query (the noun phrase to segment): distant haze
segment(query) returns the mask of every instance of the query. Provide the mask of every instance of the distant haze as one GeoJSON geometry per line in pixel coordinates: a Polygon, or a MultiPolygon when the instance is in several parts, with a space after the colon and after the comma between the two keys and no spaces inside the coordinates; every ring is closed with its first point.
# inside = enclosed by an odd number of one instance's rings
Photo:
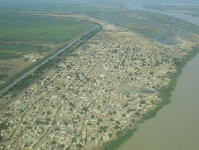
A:
{"type": "Polygon", "coordinates": [[[125,3],[199,3],[199,1],[197,0],[33,0],[35,1],[31,0],[0,0],[0,3],[3,4],[25,4],[42,3],[46,3],[50,4],[55,3],[59,4],[60,3],[85,3],[89,4],[89,3],[93,4],[98,3],[105,3],[103,4],[112,3],[118,3],[116,4],[125,3]]]}

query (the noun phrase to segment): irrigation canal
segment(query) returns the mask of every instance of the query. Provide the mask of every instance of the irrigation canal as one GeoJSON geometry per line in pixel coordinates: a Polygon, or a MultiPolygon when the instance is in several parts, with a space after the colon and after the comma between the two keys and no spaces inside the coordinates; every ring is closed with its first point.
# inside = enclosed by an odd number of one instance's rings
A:
{"type": "Polygon", "coordinates": [[[0,95],[4,93],[17,83],[27,76],[31,74],[41,66],[48,62],[50,60],[57,56],[59,54],[66,50],[66,49],[70,47],[75,43],[81,39],[84,35],[86,35],[97,28],[99,26],[97,25],[91,29],[87,32],[75,39],[64,47],[56,52],[56,53],[44,60],[39,64],[31,69],[31,70],[28,71],[15,80],[10,84],[0,91],[0,95]]]}

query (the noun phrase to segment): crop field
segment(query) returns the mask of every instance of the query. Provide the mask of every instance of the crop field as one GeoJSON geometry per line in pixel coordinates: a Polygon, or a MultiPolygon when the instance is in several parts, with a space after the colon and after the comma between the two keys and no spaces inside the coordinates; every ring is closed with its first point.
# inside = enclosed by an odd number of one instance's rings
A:
{"type": "Polygon", "coordinates": [[[42,47],[34,46],[29,46],[23,45],[23,43],[32,42],[54,42],[58,43],[65,42],[71,39],[86,30],[92,27],[93,26],[92,24],[79,21],[71,19],[64,20],[55,18],[49,18],[32,16],[12,15],[0,15],[0,27],[1,25],[0,32],[0,41],[5,42],[3,43],[8,42],[6,44],[0,44],[0,51],[3,57],[3,51],[5,56],[6,55],[6,51],[21,52],[31,51],[36,50],[40,50],[41,48],[42,47]],[[15,42],[14,44],[12,43],[15,42]]]}
{"type": "Polygon", "coordinates": [[[6,78],[0,79],[0,85],[5,82],[9,81],[12,77],[16,76],[24,71],[39,61],[47,57],[58,49],[66,44],[70,40],[94,26],[94,24],[90,22],[82,21],[77,20],[68,18],[62,19],[54,17],[35,16],[28,14],[24,14],[2,13],[0,16],[0,70],[1,70],[0,74],[6,75],[6,78]]]}
{"type": "Polygon", "coordinates": [[[7,58],[13,56],[15,54],[8,52],[1,52],[0,50],[0,59],[5,58],[7,58]]]}
{"type": "Polygon", "coordinates": [[[13,52],[11,53],[18,52],[24,52],[36,50],[40,49],[40,47],[27,46],[23,45],[18,45],[4,44],[0,44],[0,52],[10,52],[8,53],[13,52]]]}
{"type": "Polygon", "coordinates": [[[41,51],[41,47],[37,46],[29,46],[23,45],[7,44],[0,44],[0,61],[1,59],[14,58],[18,58],[20,54],[27,53],[25,52],[41,51]]]}
{"type": "Polygon", "coordinates": [[[53,26],[35,27],[20,28],[6,29],[0,29],[1,34],[0,39],[0,40],[13,41],[28,42],[33,40],[36,41],[56,42],[65,42],[70,39],[84,31],[90,27],[93,27],[89,24],[85,24],[87,23],[82,24],[78,23],[80,24],[63,25],[53,26]]]}
{"type": "Polygon", "coordinates": [[[1,35],[0,36],[0,40],[5,41],[11,41],[28,42],[33,40],[36,41],[57,42],[65,42],[70,39],[84,31],[92,27],[92,24],[82,22],[69,19],[68,20],[64,20],[52,18],[45,18],[41,17],[29,16],[27,19],[27,16],[8,16],[8,18],[5,16],[0,16],[0,27],[1,25],[0,31],[1,35]],[[19,18],[19,20],[16,19],[15,18],[19,18]],[[12,18],[14,18],[14,19],[13,21],[12,18]],[[5,25],[8,24],[7,26],[5,25]]]}

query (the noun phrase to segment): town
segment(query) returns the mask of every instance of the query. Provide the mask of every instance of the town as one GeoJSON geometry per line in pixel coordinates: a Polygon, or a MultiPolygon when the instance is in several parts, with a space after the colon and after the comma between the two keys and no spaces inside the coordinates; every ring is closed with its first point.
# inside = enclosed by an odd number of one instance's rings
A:
{"type": "Polygon", "coordinates": [[[48,149],[92,149],[117,138],[117,134],[122,131],[127,129],[131,129],[135,127],[135,123],[152,110],[162,101],[157,91],[162,87],[168,85],[170,80],[166,75],[171,72],[175,72],[175,65],[172,58],[172,51],[166,51],[163,47],[156,43],[152,42],[137,34],[127,29],[99,19],[91,18],[89,19],[98,23],[104,28],[100,32],[65,58],[61,55],[62,60],[37,81],[20,94],[6,107],[0,112],[1,118],[0,123],[4,123],[9,127],[1,131],[1,136],[4,140],[1,144],[6,145],[5,149],[13,150],[20,149],[35,149],[39,150],[48,149]]]}

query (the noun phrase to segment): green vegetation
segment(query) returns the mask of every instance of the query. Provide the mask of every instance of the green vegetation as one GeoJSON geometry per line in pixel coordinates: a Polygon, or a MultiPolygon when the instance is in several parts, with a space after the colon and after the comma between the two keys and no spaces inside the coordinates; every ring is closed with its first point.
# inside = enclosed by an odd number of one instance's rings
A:
{"type": "MultiPolygon", "coordinates": [[[[198,46],[197,48],[193,48],[193,50],[191,51],[185,56],[180,60],[177,66],[177,71],[174,73],[170,74],[171,81],[168,86],[163,87],[159,92],[161,94],[159,95],[162,99],[162,100],[161,104],[156,107],[157,108],[151,111],[145,116],[144,114],[143,119],[142,121],[141,119],[138,123],[144,122],[144,120],[148,119],[156,116],[156,112],[160,109],[165,105],[170,103],[171,100],[170,99],[172,95],[171,93],[175,88],[177,81],[177,79],[182,72],[182,69],[186,64],[189,61],[195,56],[198,54],[199,50],[198,46]]],[[[118,137],[118,138],[112,141],[105,144],[103,150],[117,150],[117,146],[118,147],[123,143],[129,139],[137,129],[138,128],[135,128],[130,130],[124,131],[118,131],[117,135],[118,137]]],[[[115,129],[118,129],[116,126],[115,129]]]]}
{"type": "Polygon", "coordinates": [[[90,23],[80,21],[72,19],[58,19],[54,17],[45,17],[26,15],[27,16],[19,15],[0,15],[0,26],[1,26],[0,30],[1,34],[0,36],[0,40],[7,41],[27,42],[34,41],[58,42],[64,42],[68,40],[81,33],[87,29],[91,28],[93,25],[90,23]]]}
{"type": "Polygon", "coordinates": [[[134,128],[134,129],[127,130],[123,132],[124,131],[118,131],[117,135],[117,139],[114,140],[105,144],[103,150],[117,150],[118,145],[119,146],[130,138],[134,133],[137,129],[138,128],[134,128]]]}
{"type": "Polygon", "coordinates": [[[13,56],[15,54],[8,52],[1,52],[0,50],[0,59],[3,59],[8,58],[13,56]]]}
{"type": "Polygon", "coordinates": [[[66,50],[59,55],[61,56],[63,56],[67,55],[76,49],[88,40],[102,29],[101,25],[98,24],[98,27],[94,30],[85,35],[83,35],[80,39],[80,40],[75,43],[70,47],[66,50]]]}
{"type": "Polygon", "coordinates": [[[12,58],[18,56],[19,53],[34,51],[43,51],[42,46],[40,46],[41,41],[42,42],[53,42],[58,43],[65,42],[73,38],[93,26],[93,24],[88,22],[80,21],[73,19],[61,19],[53,17],[46,17],[26,15],[15,15],[3,14],[5,15],[0,15],[0,27],[1,25],[0,31],[1,35],[0,36],[0,41],[2,41],[0,44],[0,59],[8,58],[12,58]],[[39,42],[38,44],[34,42],[39,42]]]}
{"type": "Polygon", "coordinates": [[[180,28],[190,32],[193,33],[199,33],[199,27],[195,25],[180,19],[173,17],[155,13],[143,11],[127,11],[129,10],[124,11],[116,10],[118,11],[114,11],[107,13],[92,13],[93,16],[113,23],[119,25],[123,26],[141,35],[154,41],[161,42],[159,43],[166,44],[170,44],[172,45],[177,43],[175,37],[176,35],[180,33],[180,35],[184,38],[189,38],[188,35],[181,31],[180,28]]]}
{"type": "Polygon", "coordinates": [[[0,123],[0,131],[4,129],[4,130],[8,128],[8,123],[7,122],[4,122],[0,123]]]}
{"type": "MultiPolygon", "coordinates": [[[[95,25],[91,23],[84,21],[80,21],[73,19],[61,19],[53,17],[46,17],[26,15],[18,14],[19,15],[13,14],[2,14],[0,17],[0,24],[1,28],[0,29],[1,34],[0,37],[1,42],[0,43],[0,59],[5,59],[12,58],[10,59],[19,58],[25,53],[30,52],[36,51],[40,53],[46,49],[41,46],[42,43],[47,44],[48,42],[53,43],[62,43],[67,41],[71,39],[89,29],[95,25]]],[[[40,62],[54,54],[54,53],[47,56],[39,62],[34,63],[31,67],[25,70],[20,71],[17,76],[6,82],[0,86],[0,90],[2,89],[11,83],[17,78],[32,68],[40,63],[40,62]]],[[[30,83],[28,81],[27,85],[30,83]]]]}
{"type": "Polygon", "coordinates": [[[4,79],[8,77],[8,75],[6,74],[0,74],[0,79],[4,79]]]}
{"type": "Polygon", "coordinates": [[[154,13],[150,12],[142,11],[134,11],[137,13],[142,17],[144,17],[155,23],[156,22],[169,25],[170,26],[177,30],[177,28],[175,27],[181,28],[185,30],[190,32],[199,34],[199,27],[193,24],[188,22],[181,19],[180,19],[173,17],[161,14],[154,13]]]}
{"type": "Polygon", "coordinates": [[[127,23],[123,24],[123,25],[131,30],[132,30],[137,33],[141,34],[146,37],[149,38],[153,38],[159,33],[161,29],[159,29],[152,27],[149,26],[144,24],[138,23],[128,22],[130,23],[127,23]]]}
{"type": "Polygon", "coordinates": [[[21,45],[5,44],[0,44],[0,52],[3,53],[10,53],[10,55],[13,55],[15,51],[16,52],[28,52],[36,50],[40,50],[41,48],[42,47],[38,47],[34,46],[36,47],[31,46],[21,45]]]}
{"type": "Polygon", "coordinates": [[[5,93],[4,94],[4,95],[7,94],[7,93],[12,91],[12,97],[14,97],[18,92],[27,87],[36,79],[46,71],[52,67],[61,60],[59,58],[55,58],[51,60],[47,63],[38,68],[35,72],[30,75],[29,75],[22,80],[20,81],[11,88],[5,93]]]}
{"type": "Polygon", "coordinates": [[[199,48],[194,47],[189,53],[180,60],[179,61],[176,67],[176,72],[170,74],[171,81],[170,81],[169,85],[162,88],[159,92],[159,96],[161,97],[162,101],[155,109],[151,111],[144,117],[142,118],[145,120],[156,116],[157,111],[163,107],[165,105],[169,104],[171,100],[170,98],[172,97],[171,91],[172,92],[174,90],[177,83],[177,80],[180,75],[181,75],[182,71],[182,70],[187,63],[189,61],[195,56],[198,54],[199,50],[199,48]]]}
{"type": "Polygon", "coordinates": [[[3,122],[1,123],[0,124],[0,142],[3,141],[3,137],[1,135],[1,130],[5,130],[8,129],[9,124],[7,122],[3,122]]]}
{"type": "Polygon", "coordinates": [[[71,24],[67,25],[62,25],[52,26],[50,25],[42,27],[32,27],[22,28],[4,29],[0,29],[1,34],[0,39],[1,40],[12,41],[16,41],[25,42],[33,40],[36,41],[56,42],[64,42],[70,39],[84,31],[92,27],[92,24],[88,23],[83,23],[79,21],[80,22],[75,22],[71,24]]]}
{"type": "Polygon", "coordinates": [[[141,34],[146,37],[148,38],[152,38],[154,37],[159,33],[161,29],[158,28],[151,25],[149,25],[149,22],[145,20],[138,19],[135,17],[130,17],[132,13],[131,11],[124,11],[116,10],[118,11],[114,11],[107,13],[93,13],[92,15],[101,19],[112,22],[112,23],[126,27],[135,32],[141,34]],[[118,15],[115,15],[116,14],[118,15]]]}
{"type": "MultiPolygon", "coordinates": [[[[29,75],[22,80],[20,81],[11,88],[5,93],[3,94],[6,95],[7,93],[11,93],[13,98],[19,91],[20,91],[29,86],[33,81],[46,72],[46,71],[55,66],[56,68],[55,64],[57,64],[61,59],[60,55],[61,56],[66,56],[76,49],[85,42],[101,30],[102,28],[99,24],[98,27],[94,30],[87,34],[83,36],[82,37],[80,40],[75,43],[70,47],[61,53],[59,56],[52,59],[48,61],[48,62],[41,66],[35,71],[30,75],[29,75]]],[[[7,85],[9,85],[13,80],[10,81],[6,83],[6,84],[2,86],[0,86],[0,90],[1,89],[7,85]]],[[[86,107],[82,110],[87,111],[87,109],[86,107]]],[[[31,69],[30,67],[29,69],[31,69]]]]}

